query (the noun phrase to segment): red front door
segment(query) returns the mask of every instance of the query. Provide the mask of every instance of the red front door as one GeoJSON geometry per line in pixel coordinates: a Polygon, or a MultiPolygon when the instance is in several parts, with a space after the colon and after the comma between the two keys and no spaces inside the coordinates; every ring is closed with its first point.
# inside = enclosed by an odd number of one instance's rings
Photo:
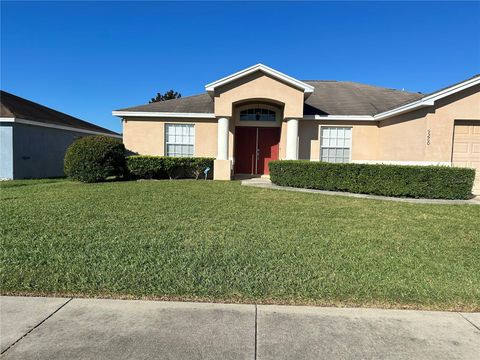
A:
{"type": "Polygon", "coordinates": [[[258,127],[236,127],[235,132],[235,173],[244,174],[259,174],[257,175],[269,174],[268,164],[270,160],[278,160],[279,152],[280,128],[258,127]]]}

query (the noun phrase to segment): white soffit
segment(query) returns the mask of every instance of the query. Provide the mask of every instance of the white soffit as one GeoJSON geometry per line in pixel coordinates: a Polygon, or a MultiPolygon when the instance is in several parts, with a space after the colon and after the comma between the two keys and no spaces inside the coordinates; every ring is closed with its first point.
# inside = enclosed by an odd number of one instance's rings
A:
{"type": "Polygon", "coordinates": [[[169,112],[158,112],[136,111],[112,111],[112,116],[127,117],[157,117],[180,118],[201,118],[214,119],[216,114],[212,113],[191,113],[169,112]]]}

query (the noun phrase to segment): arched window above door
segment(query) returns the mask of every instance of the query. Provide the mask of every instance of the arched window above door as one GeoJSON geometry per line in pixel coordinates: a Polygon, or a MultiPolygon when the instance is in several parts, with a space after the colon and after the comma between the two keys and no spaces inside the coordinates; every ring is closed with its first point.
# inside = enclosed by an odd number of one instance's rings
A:
{"type": "Polygon", "coordinates": [[[268,109],[260,108],[249,108],[251,109],[241,110],[240,113],[240,121],[276,121],[276,112],[268,109]]]}

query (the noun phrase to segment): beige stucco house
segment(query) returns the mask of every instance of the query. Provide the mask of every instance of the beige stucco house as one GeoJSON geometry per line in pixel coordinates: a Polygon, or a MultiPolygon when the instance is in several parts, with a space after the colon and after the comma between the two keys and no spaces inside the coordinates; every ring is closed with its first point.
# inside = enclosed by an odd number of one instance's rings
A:
{"type": "Polygon", "coordinates": [[[457,166],[477,168],[475,192],[480,192],[480,75],[427,95],[343,81],[301,81],[261,64],[258,64],[208,84],[203,94],[128,108],[112,112],[123,119],[123,138],[126,148],[135,153],[152,155],[214,157],[214,179],[228,180],[235,174],[268,175],[268,161],[276,159],[304,159],[316,161],[457,166]]]}

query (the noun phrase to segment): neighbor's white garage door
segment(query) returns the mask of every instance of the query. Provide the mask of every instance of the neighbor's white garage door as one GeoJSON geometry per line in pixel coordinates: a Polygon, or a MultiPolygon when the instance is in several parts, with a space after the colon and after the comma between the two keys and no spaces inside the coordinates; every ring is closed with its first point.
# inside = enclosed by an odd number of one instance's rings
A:
{"type": "Polygon", "coordinates": [[[476,176],[473,190],[473,194],[480,195],[480,120],[471,120],[467,121],[455,121],[454,138],[452,162],[454,166],[476,168],[476,176]]]}

